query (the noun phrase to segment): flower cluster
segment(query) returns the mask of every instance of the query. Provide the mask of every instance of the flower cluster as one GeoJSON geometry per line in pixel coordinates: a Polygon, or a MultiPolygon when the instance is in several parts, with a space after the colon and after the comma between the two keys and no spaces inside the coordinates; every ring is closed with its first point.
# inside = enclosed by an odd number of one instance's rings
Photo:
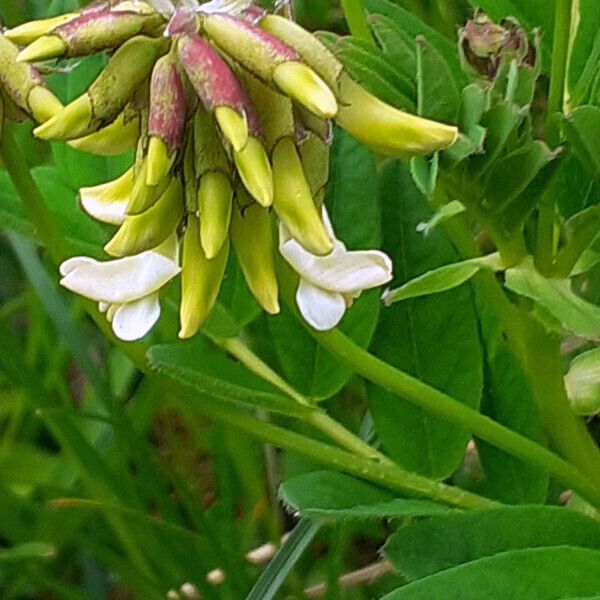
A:
{"type": "Polygon", "coordinates": [[[250,290],[267,313],[278,313],[279,307],[274,261],[273,217],[280,221],[280,252],[301,277],[296,299],[302,315],[317,329],[331,328],[339,322],[346,307],[362,290],[388,282],[392,268],[388,257],[377,251],[350,252],[336,239],[322,204],[328,176],[328,150],[333,120],[375,151],[394,156],[425,154],[448,146],[456,139],[456,129],[402,112],[378,100],[353,80],[333,54],[318,39],[291,20],[236,0],[184,1],[177,8],[168,0],[99,1],[77,12],[21,25],[0,36],[0,79],[11,100],[41,123],[33,132],[43,140],[63,140],[75,148],[101,155],[116,155],[135,148],[134,165],[117,180],[80,191],[81,205],[90,216],[119,228],[104,249],[114,259],[103,263],[83,256],[70,259],[61,266],[62,285],[99,303],[120,339],[133,340],[144,336],[160,316],[159,290],[181,272],[180,338],[194,336],[216,301],[232,245],[250,290]],[[88,55],[104,51],[111,53],[106,67],[84,94],[62,108],[28,63],[88,55]],[[12,81],[21,85],[16,93],[12,81]]]}

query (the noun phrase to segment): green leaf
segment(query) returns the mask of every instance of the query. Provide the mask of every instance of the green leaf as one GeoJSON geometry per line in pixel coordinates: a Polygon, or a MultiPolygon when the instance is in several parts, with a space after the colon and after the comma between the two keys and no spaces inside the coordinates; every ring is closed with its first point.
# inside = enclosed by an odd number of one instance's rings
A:
{"type": "Polygon", "coordinates": [[[471,167],[472,177],[477,178],[481,176],[496,160],[504,149],[511,134],[522,120],[522,116],[514,104],[506,102],[498,102],[482,117],[481,125],[486,129],[487,133],[484,146],[485,152],[482,156],[473,158],[471,167]]]}
{"type": "Polygon", "coordinates": [[[416,40],[417,54],[417,78],[418,100],[418,114],[426,118],[453,124],[457,122],[460,102],[460,94],[452,76],[451,70],[446,60],[424,37],[418,36],[416,40]]]}
{"type": "Polygon", "coordinates": [[[588,549],[564,546],[556,547],[515,550],[462,565],[417,581],[384,596],[381,600],[410,600],[459,598],[467,600],[544,600],[596,594],[600,586],[600,552],[588,549]]]}
{"type": "MultiPolygon", "coordinates": [[[[95,222],[82,212],[77,205],[76,192],[72,187],[65,183],[60,174],[54,167],[43,166],[32,169],[32,174],[42,193],[50,210],[57,220],[60,229],[70,243],[74,252],[96,257],[102,256],[102,247],[109,237],[107,228],[95,222]]],[[[28,218],[25,210],[13,185],[5,171],[0,171],[0,217],[4,226],[37,241],[35,230],[28,218]]]]}
{"type": "Polygon", "coordinates": [[[388,306],[399,301],[438,293],[456,288],[466,282],[482,269],[501,270],[502,266],[499,255],[494,254],[486,257],[471,259],[443,266],[429,271],[409,281],[398,288],[385,292],[381,300],[388,306]]]}
{"type": "Polygon", "coordinates": [[[556,156],[545,143],[540,141],[532,141],[494,164],[486,180],[484,195],[492,211],[499,212],[506,208],[517,196],[522,193],[544,167],[556,156]]]}
{"type": "MultiPolygon", "coordinates": [[[[342,130],[336,129],[331,160],[331,173],[326,199],[326,203],[336,234],[351,250],[377,248],[381,238],[381,217],[377,199],[377,173],[371,152],[342,130]]],[[[337,393],[352,375],[352,371],[318,345],[287,307],[283,306],[280,314],[267,320],[277,357],[284,373],[293,386],[307,396],[317,399],[324,399],[337,393]]],[[[372,290],[363,293],[346,313],[339,326],[342,331],[363,347],[367,347],[372,337],[379,313],[379,290],[372,290]]]]}
{"type": "Polygon", "coordinates": [[[382,50],[378,49],[368,42],[350,37],[343,37],[338,39],[337,50],[341,55],[341,57],[351,57],[363,65],[366,70],[370,70],[378,74],[384,79],[398,92],[405,98],[407,98],[413,102],[416,98],[416,88],[414,74],[407,76],[400,70],[396,66],[385,54],[382,50]]]}
{"type": "Polygon", "coordinates": [[[410,170],[417,188],[428,198],[432,197],[436,187],[439,168],[439,153],[436,152],[431,158],[420,156],[413,157],[410,161],[410,170]]]}
{"type": "Polygon", "coordinates": [[[466,208],[459,200],[453,200],[443,205],[434,214],[432,218],[427,221],[422,222],[417,225],[416,230],[426,236],[430,234],[435,228],[456,216],[464,212],[466,208]]]}
{"type": "Polygon", "coordinates": [[[365,0],[365,6],[369,12],[386,17],[397,27],[414,39],[418,36],[423,36],[443,56],[451,70],[452,77],[460,90],[466,83],[466,78],[456,48],[456,42],[450,39],[424,23],[410,12],[387,0],[365,0]]]}
{"type": "Polygon", "coordinates": [[[589,95],[595,75],[597,75],[600,56],[600,36],[598,32],[600,28],[600,6],[596,0],[579,0],[576,6],[578,10],[577,26],[571,51],[568,73],[568,86],[571,93],[570,104],[576,106],[586,101],[590,101],[589,95]]]}
{"type": "Polygon", "coordinates": [[[548,279],[541,275],[535,268],[531,257],[527,257],[518,265],[507,270],[505,280],[505,286],[512,291],[532,299],[557,320],[566,330],[575,334],[587,337],[594,337],[600,335],[600,308],[582,299],[573,292],[570,279],[548,279]]]}
{"type": "Polygon", "coordinates": [[[370,484],[341,473],[330,471],[316,471],[299,475],[285,481],[280,488],[280,495],[284,503],[303,515],[330,520],[370,520],[388,518],[402,518],[445,514],[452,511],[449,507],[426,500],[396,498],[389,492],[370,484]]]}
{"type": "Polygon", "coordinates": [[[600,177],[600,147],[597,142],[600,136],[600,108],[593,106],[580,106],[571,113],[563,122],[563,130],[568,142],[572,145],[575,153],[587,171],[590,177],[595,178],[600,177]]]}
{"type": "Polygon", "coordinates": [[[411,522],[391,536],[385,546],[384,553],[398,571],[412,581],[426,577],[438,572],[483,558],[512,550],[553,546],[573,546],[598,549],[600,545],[600,524],[586,516],[564,508],[545,506],[528,506],[524,507],[507,507],[448,514],[417,522],[411,522]]]}
{"type": "Polygon", "coordinates": [[[391,19],[381,14],[373,14],[368,17],[369,23],[375,37],[382,49],[387,59],[406,75],[410,78],[414,80],[416,76],[417,68],[414,36],[410,35],[406,32],[391,19]]]}
{"type": "MultiPolygon", "coordinates": [[[[482,388],[482,358],[472,295],[469,288],[461,287],[439,294],[408,300],[383,310],[372,348],[375,354],[384,360],[474,408],[478,407],[482,388]]],[[[470,432],[449,424],[379,387],[369,386],[368,397],[376,431],[386,451],[405,468],[436,478],[446,477],[460,464],[470,432]]],[[[426,238],[416,231],[417,224],[432,217],[425,200],[415,187],[407,170],[399,162],[387,166],[382,175],[381,190],[384,230],[384,249],[392,258],[395,268],[396,284],[406,282],[424,273],[457,260],[456,253],[441,231],[436,230],[426,238]]]]}
{"type": "MultiPolygon", "coordinates": [[[[239,327],[238,331],[252,322],[262,313],[262,310],[252,295],[246,283],[242,272],[233,254],[231,252],[227,268],[221,287],[218,298],[218,303],[235,321],[239,327]]],[[[220,335],[224,337],[231,337],[222,335],[220,335]]]]}
{"type": "Polygon", "coordinates": [[[154,346],[148,351],[148,359],[152,368],[190,387],[204,395],[209,396],[229,404],[240,405],[247,408],[257,408],[290,416],[301,417],[311,409],[302,406],[283,394],[241,365],[228,358],[226,354],[203,337],[196,337],[193,342],[154,346]]]}
{"type": "Polygon", "coordinates": [[[569,149],[565,156],[561,158],[556,171],[544,192],[544,196],[539,201],[543,203],[556,204],[562,216],[569,218],[587,207],[600,201],[600,187],[598,182],[594,182],[572,149],[569,149]]]}
{"type": "MultiPolygon", "coordinates": [[[[480,327],[485,353],[485,384],[481,410],[487,416],[543,445],[546,443],[538,408],[532,393],[529,381],[519,360],[515,355],[506,340],[506,335],[496,314],[480,294],[476,293],[480,327]]],[[[548,484],[548,476],[535,467],[512,456],[481,440],[476,440],[477,448],[485,476],[474,489],[479,493],[507,503],[543,503],[546,499],[548,484]]]]}
{"type": "Polygon", "coordinates": [[[405,76],[401,76],[391,68],[387,60],[376,54],[376,50],[363,48],[358,40],[339,38],[332,44],[327,36],[320,35],[320,39],[329,46],[330,50],[338,57],[352,77],[371,93],[387,103],[398,108],[414,112],[416,107],[414,86],[405,76]]]}
{"type": "Polygon", "coordinates": [[[273,600],[286,578],[315,536],[321,524],[306,519],[301,519],[259,578],[245,600],[273,600]]]}

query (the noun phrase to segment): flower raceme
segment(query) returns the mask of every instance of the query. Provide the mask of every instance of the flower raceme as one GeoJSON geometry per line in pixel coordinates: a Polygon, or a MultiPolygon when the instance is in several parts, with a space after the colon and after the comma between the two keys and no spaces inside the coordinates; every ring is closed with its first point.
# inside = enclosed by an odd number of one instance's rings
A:
{"type": "Polygon", "coordinates": [[[272,315],[279,310],[272,221],[276,217],[280,224],[280,252],[301,277],[296,300],[304,318],[317,330],[336,326],[350,302],[365,289],[382,285],[391,279],[391,261],[379,251],[349,252],[335,236],[323,206],[332,120],[363,143],[384,154],[404,157],[429,153],[449,146],[457,137],[457,128],[414,116],[389,106],[367,92],[348,74],[334,55],[315,37],[290,20],[258,9],[245,0],[181,1],[177,10],[170,0],[106,0],[68,14],[18,26],[0,35],[0,80],[3,99],[40,123],[33,133],[43,140],[62,140],[77,149],[108,157],[134,149],[133,166],[115,181],[80,190],[81,207],[92,217],[119,228],[104,249],[114,259],[100,262],[84,257],[72,258],[61,265],[62,285],[99,303],[117,336],[130,341],[144,336],[160,317],[159,290],[181,272],[180,338],[194,336],[215,303],[232,247],[249,288],[261,306],[272,315]],[[108,64],[84,94],[63,107],[47,88],[31,62],[79,57],[109,51],[108,64]]]}

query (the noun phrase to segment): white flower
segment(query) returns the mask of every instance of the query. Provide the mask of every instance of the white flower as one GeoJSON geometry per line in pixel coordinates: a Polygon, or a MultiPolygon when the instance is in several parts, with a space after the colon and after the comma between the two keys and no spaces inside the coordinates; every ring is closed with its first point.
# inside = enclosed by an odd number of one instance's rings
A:
{"type": "Polygon", "coordinates": [[[376,250],[358,251],[348,251],[343,243],[336,238],[324,206],[322,212],[325,226],[333,243],[333,250],[328,256],[319,256],[309,253],[300,243],[293,239],[284,225],[280,223],[280,251],[284,258],[300,276],[300,282],[296,295],[296,301],[303,318],[316,330],[327,330],[336,326],[342,318],[347,307],[365,290],[385,284],[392,279],[392,264],[390,258],[384,253],[376,250]]]}
{"type": "Polygon", "coordinates": [[[68,289],[85,297],[98,302],[100,310],[106,314],[116,336],[124,341],[133,341],[144,337],[154,325],[160,316],[159,290],[180,272],[177,253],[177,239],[173,236],[157,248],[133,256],[102,262],[86,257],[74,257],[62,263],[60,270],[62,277],[60,283],[68,289]]]}

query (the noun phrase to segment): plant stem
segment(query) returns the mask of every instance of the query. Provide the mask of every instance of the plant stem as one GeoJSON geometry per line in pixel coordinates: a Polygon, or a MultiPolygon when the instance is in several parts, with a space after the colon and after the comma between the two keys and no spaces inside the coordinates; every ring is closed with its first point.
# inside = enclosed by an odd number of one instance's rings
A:
{"type": "Polygon", "coordinates": [[[566,79],[569,50],[572,7],[572,0],[555,0],[555,14],[550,85],[548,104],[548,118],[551,119],[555,113],[562,111],[563,107],[565,83],[566,79]]]}
{"type": "Polygon", "coordinates": [[[548,204],[544,203],[538,208],[537,229],[534,259],[537,270],[544,275],[548,275],[552,267],[552,262],[554,250],[554,234],[555,208],[553,204],[548,204]]]}
{"type": "Polygon", "coordinates": [[[30,219],[34,225],[38,234],[47,248],[53,261],[58,264],[67,256],[68,252],[67,244],[63,237],[53,216],[50,212],[34,180],[28,167],[23,153],[13,137],[11,129],[7,126],[0,137],[0,157],[18,194],[21,198],[30,219]]]}
{"type": "Polygon", "coordinates": [[[600,228],[600,224],[597,219],[592,219],[586,223],[558,253],[555,260],[552,272],[553,276],[560,278],[567,278],[583,253],[590,245],[598,235],[600,228]]]}
{"type": "Polygon", "coordinates": [[[322,346],[350,366],[358,373],[370,381],[398,395],[431,413],[439,415],[449,421],[465,427],[476,436],[518,458],[533,464],[542,470],[554,476],[564,484],[575,489],[594,504],[600,499],[600,489],[595,487],[578,469],[540,445],[466,406],[415,378],[389,365],[364,350],[338,330],[323,332],[311,330],[311,333],[322,346]]]}
{"type": "Polygon", "coordinates": [[[341,446],[357,455],[383,463],[394,465],[393,461],[375,449],[355,435],[314,405],[310,400],[296,390],[250,349],[238,338],[217,338],[211,336],[211,340],[236,358],[250,370],[288,395],[301,405],[314,409],[306,415],[306,420],[315,427],[341,446]]]}
{"type": "Polygon", "coordinates": [[[537,322],[529,319],[529,323],[524,323],[524,336],[527,352],[527,361],[526,365],[532,384],[534,396],[538,403],[542,420],[553,445],[564,457],[579,468],[593,482],[600,487],[600,451],[586,429],[583,421],[573,413],[569,405],[564,383],[560,350],[560,341],[558,337],[548,335],[537,322]]]}
{"type": "Polygon", "coordinates": [[[361,0],[341,0],[342,7],[351,35],[362,40],[374,45],[374,41],[369,27],[367,22],[365,9],[361,0]]]}
{"type": "Polygon", "coordinates": [[[424,497],[460,508],[471,509],[498,506],[496,502],[461,489],[443,484],[404,470],[395,465],[382,464],[367,458],[356,456],[348,452],[272,424],[261,422],[242,412],[230,409],[213,401],[196,396],[191,400],[188,394],[179,390],[170,380],[168,384],[172,391],[171,398],[183,410],[190,410],[193,403],[198,410],[210,417],[222,421],[266,442],[285,450],[297,453],[332,467],[410,496],[424,497]]]}

